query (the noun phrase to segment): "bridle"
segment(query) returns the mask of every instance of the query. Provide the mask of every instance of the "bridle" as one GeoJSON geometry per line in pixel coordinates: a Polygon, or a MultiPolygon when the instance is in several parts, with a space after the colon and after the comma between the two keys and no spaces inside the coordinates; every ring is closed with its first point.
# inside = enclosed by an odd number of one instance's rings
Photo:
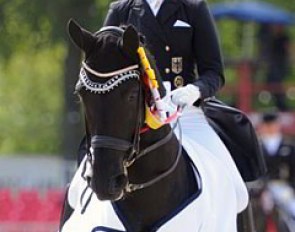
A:
{"type": "MultiPolygon", "coordinates": [[[[140,87],[137,102],[137,116],[134,135],[132,141],[129,141],[111,136],[101,135],[94,135],[89,139],[90,135],[87,123],[87,119],[85,116],[87,149],[87,159],[85,163],[85,167],[88,166],[93,169],[94,158],[93,149],[102,148],[125,152],[123,163],[124,171],[127,177],[128,182],[125,188],[126,192],[130,193],[140,189],[146,188],[160,181],[174,171],[180,158],[182,149],[181,142],[179,144],[178,152],[174,163],[166,170],[154,178],[143,183],[138,184],[136,183],[129,183],[128,174],[128,168],[133,165],[136,161],[165,144],[172,138],[175,127],[176,129],[177,123],[165,137],[153,144],[142,150],[140,148],[141,129],[144,123],[142,120],[142,114],[141,105],[143,96],[142,91],[143,87],[141,85],[139,67],[138,65],[134,65],[108,73],[101,73],[92,69],[83,61],[78,84],[77,82],[76,89],[83,87],[95,94],[106,94],[128,79],[138,79],[140,87]],[[88,72],[97,77],[101,78],[112,77],[105,84],[99,84],[90,80],[87,75],[88,72]]],[[[112,27],[106,27],[97,32],[96,35],[106,31],[112,31],[121,35],[124,31],[122,28],[110,26],[112,27]]],[[[86,176],[84,171],[84,177],[90,185],[91,176],[86,176]]],[[[181,138],[181,131],[180,136],[181,138]]]]}
{"type": "MultiPolygon", "coordinates": [[[[128,168],[134,164],[134,162],[160,147],[168,142],[172,138],[174,130],[177,124],[175,124],[168,134],[163,138],[155,143],[141,150],[139,144],[140,146],[141,129],[143,125],[142,118],[142,110],[140,109],[142,101],[142,88],[140,85],[139,92],[137,102],[137,112],[136,127],[132,142],[122,139],[110,136],[102,135],[97,135],[91,136],[90,145],[89,140],[90,135],[89,130],[87,124],[87,118],[85,118],[86,130],[86,141],[88,141],[87,150],[87,157],[86,164],[93,168],[93,149],[102,148],[125,152],[127,153],[124,157],[123,166],[128,179],[128,168]]],[[[126,186],[125,191],[129,193],[148,187],[158,182],[167,176],[174,171],[178,163],[181,153],[181,143],[179,146],[177,156],[173,164],[165,171],[154,178],[150,180],[143,183],[137,184],[128,182],[126,186]]],[[[82,82],[81,79],[87,77],[87,75],[84,69],[85,68],[81,68],[79,85],[80,89],[83,85],[87,90],[89,90],[94,93],[103,93],[97,89],[95,90],[87,85],[82,83],[90,83],[88,82],[82,82]]],[[[119,70],[115,71],[124,79],[124,72],[127,76],[132,71],[128,71],[128,73],[119,70]]],[[[91,177],[85,177],[90,183],[91,177]]],[[[87,67],[87,71],[91,68],[87,67]]],[[[83,66],[86,66],[85,62],[83,66]]]]}

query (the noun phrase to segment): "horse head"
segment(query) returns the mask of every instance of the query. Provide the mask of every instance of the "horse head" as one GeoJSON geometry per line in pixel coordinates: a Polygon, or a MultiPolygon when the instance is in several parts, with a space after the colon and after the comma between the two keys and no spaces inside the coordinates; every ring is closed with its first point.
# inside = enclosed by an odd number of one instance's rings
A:
{"type": "MultiPolygon", "coordinates": [[[[85,60],[82,64],[79,80],[76,85],[76,91],[79,95],[84,106],[86,122],[87,139],[89,151],[87,163],[90,165],[93,171],[89,180],[90,185],[100,200],[119,200],[124,194],[128,185],[128,176],[127,169],[139,149],[140,129],[143,125],[145,120],[146,105],[148,92],[144,83],[143,77],[143,71],[138,53],[138,49],[140,45],[140,37],[137,31],[131,25],[125,28],[117,27],[105,27],[97,32],[92,33],[83,28],[71,19],[68,25],[71,39],[85,54],[85,60]]],[[[160,93],[164,92],[162,84],[160,93]]]]}

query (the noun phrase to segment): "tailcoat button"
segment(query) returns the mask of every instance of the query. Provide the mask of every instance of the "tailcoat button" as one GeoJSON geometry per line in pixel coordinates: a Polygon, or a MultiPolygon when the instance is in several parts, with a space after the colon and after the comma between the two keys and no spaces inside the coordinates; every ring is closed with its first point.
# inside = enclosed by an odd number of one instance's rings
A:
{"type": "Polygon", "coordinates": [[[168,74],[170,73],[170,69],[169,68],[165,68],[165,73],[168,74]]]}

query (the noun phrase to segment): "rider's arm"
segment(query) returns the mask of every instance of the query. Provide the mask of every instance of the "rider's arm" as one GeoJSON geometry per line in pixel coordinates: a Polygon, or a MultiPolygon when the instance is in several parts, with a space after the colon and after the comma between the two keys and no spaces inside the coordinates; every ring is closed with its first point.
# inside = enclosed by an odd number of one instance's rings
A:
{"type": "Polygon", "coordinates": [[[196,16],[192,16],[193,22],[193,27],[194,31],[193,40],[193,48],[195,56],[199,78],[194,84],[199,87],[201,94],[202,98],[213,96],[224,84],[223,63],[220,50],[219,43],[216,30],[213,19],[210,13],[207,5],[205,1],[191,1],[192,6],[188,8],[192,10],[191,14],[196,16]]]}

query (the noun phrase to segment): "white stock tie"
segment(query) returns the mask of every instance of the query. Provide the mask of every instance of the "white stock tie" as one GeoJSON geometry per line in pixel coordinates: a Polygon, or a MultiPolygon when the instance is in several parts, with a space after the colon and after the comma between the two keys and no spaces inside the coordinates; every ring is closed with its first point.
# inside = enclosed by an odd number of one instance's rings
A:
{"type": "Polygon", "coordinates": [[[147,2],[149,5],[154,15],[155,16],[156,16],[164,0],[147,0],[147,2]]]}

